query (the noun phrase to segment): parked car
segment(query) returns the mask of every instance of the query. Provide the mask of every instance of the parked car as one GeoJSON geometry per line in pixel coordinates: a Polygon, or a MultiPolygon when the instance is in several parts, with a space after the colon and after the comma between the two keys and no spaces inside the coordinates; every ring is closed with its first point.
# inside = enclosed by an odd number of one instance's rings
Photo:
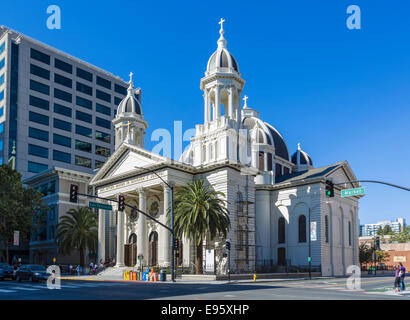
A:
{"type": "Polygon", "coordinates": [[[13,279],[13,268],[9,265],[5,263],[0,263],[0,280],[5,280],[6,278],[13,279]]]}
{"type": "Polygon", "coordinates": [[[387,270],[387,268],[385,264],[386,263],[378,263],[377,268],[379,270],[387,270]]]}
{"type": "Polygon", "coordinates": [[[22,265],[16,272],[16,279],[19,283],[23,280],[28,280],[34,282],[39,281],[43,281],[47,280],[50,276],[52,274],[48,273],[47,274],[47,270],[44,266],[38,265],[22,265]]]}

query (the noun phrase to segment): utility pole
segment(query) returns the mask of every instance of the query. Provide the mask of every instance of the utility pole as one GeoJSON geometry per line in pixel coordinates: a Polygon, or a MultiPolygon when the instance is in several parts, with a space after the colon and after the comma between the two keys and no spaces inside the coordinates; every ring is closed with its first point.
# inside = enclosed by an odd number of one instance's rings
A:
{"type": "Polygon", "coordinates": [[[311,280],[311,209],[309,206],[309,215],[308,219],[309,221],[309,251],[308,255],[309,269],[309,280],[311,280]]]}

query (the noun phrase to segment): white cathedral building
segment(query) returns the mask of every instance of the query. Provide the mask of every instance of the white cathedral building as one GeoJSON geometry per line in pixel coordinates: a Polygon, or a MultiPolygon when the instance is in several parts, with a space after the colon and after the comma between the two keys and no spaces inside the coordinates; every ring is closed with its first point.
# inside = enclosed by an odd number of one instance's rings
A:
{"type": "MultiPolygon", "coordinates": [[[[285,266],[307,266],[310,246],[312,267],[320,270],[323,276],[346,274],[346,268],[350,265],[358,265],[358,197],[341,198],[339,186],[335,186],[335,196],[329,199],[325,194],[325,180],[330,179],[335,183],[357,180],[347,161],[316,168],[310,156],[298,146],[292,156],[282,135],[270,124],[261,119],[258,110],[248,107],[245,95],[243,108],[241,102],[245,82],[239,70],[239,64],[228,50],[221,19],[221,28],[216,50],[209,59],[204,77],[200,80],[200,87],[204,94],[204,122],[196,125],[196,134],[180,159],[170,159],[145,149],[144,145],[145,131],[149,124],[145,121],[140,99],[136,99],[132,78],[129,83],[128,94],[119,105],[116,117],[113,121],[115,128],[115,151],[90,182],[98,196],[117,200],[119,195],[125,196],[126,202],[153,216],[164,224],[168,224],[168,211],[170,204],[170,189],[157,175],[176,189],[198,179],[202,179],[226,195],[231,224],[228,236],[231,242],[230,261],[231,272],[243,273],[267,270],[280,270],[285,266]]],[[[118,267],[140,265],[135,256],[143,255],[143,265],[170,266],[172,257],[170,235],[169,231],[143,215],[127,209],[123,213],[113,206],[113,211],[99,211],[99,259],[114,258],[118,267]]],[[[226,239],[207,239],[204,243],[204,249],[216,249],[216,273],[226,273],[226,259],[223,247],[226,239]]],[[[191,268],[195,263],[195,245],[184,237],[180,242],[178,265],[191,268]]],[[[357,187],[357,183],[348,183],[345,187],[357,187]]]]}

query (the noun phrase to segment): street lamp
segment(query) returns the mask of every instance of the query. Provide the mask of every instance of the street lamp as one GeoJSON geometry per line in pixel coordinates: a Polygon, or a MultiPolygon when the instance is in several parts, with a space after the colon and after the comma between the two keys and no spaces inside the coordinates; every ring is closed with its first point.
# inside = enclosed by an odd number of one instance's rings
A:
{"type": "Polygon", "coordinates": [[[138,169],[145,170],[154,174],[166,185],[170,188],[171,192],[171,239],[172,249],[171,270],[171,276],[172,282],[175,282],[175,271],[174,250],[174,202],[173,200],[174,190],[173,186],[168,184],[165,180],[154,171],[143,167],[135,166],[134,164],[134,167],[138,169]]]}

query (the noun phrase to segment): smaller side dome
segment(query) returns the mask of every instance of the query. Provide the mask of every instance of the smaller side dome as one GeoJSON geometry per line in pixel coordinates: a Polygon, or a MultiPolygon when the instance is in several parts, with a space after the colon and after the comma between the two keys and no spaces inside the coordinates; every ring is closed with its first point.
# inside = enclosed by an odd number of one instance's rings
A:
{"type": "Polygon", "coordinates": [[[296,152],[292,155],[291,160],[294,165],[295,165],[294,170],[295,171],[300,171],[307,170],[313,167],[313,162],[311,158],[306,152],[301,149],[300,144],[301,143],[298,143],[298,147],[296,152]]]}
{"type": "Polygon", "coordinates": [[[132,72],[130,75],[130,79],[129,86],[127,90],[127,96],[122,100],[118,106],[117,112],[117,116],[124,113],[134,113],[142,116],[142,112],[141,108],[140,103],[135,97],[135,91],[134,86],[132,80],[132,72]]]}

